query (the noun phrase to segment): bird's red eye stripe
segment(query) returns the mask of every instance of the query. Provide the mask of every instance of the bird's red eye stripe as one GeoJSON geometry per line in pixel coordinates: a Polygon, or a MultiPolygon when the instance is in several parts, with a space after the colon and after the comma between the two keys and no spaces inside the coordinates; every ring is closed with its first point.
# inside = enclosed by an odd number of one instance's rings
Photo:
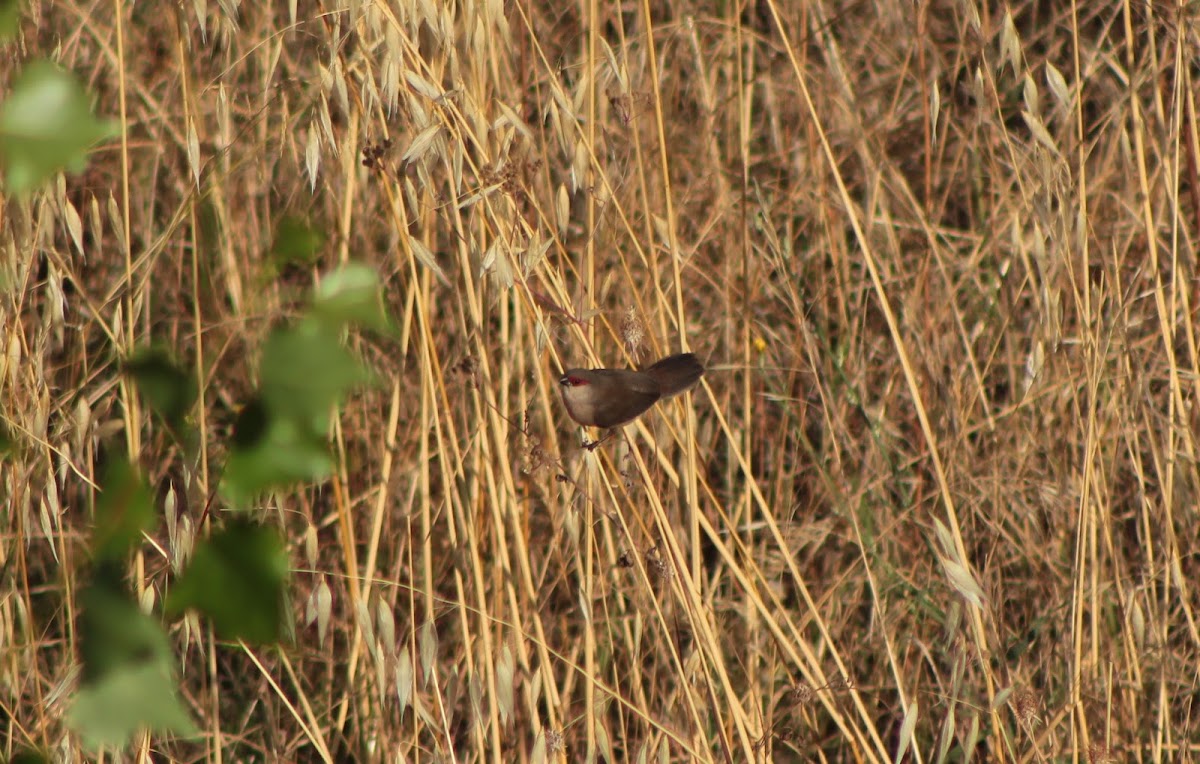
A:
{"type": "Polygon", "coordinates": [[[565,375],[560,378],[560,384],[567,386],[577,386],[586,384],[586,381],[578,377],[565,375]]]}

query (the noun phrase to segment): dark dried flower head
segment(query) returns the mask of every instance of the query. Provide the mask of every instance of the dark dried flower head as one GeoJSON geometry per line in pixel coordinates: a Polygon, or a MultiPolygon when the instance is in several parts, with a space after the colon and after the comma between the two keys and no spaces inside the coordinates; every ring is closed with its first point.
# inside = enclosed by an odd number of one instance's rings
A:
{"type": "Polygon", "coordinates": [[[454,374],[461,375],[469,378],[473,381],[479,369],[479,361],[472,355],[466,355],[456,363],[452,365],[451,370],[454,374]]]}
{"type": "Polygon", "coordinates": [[[531,475],[540,471],[551,464],[552,460],[549,455],[542,446],[539,438],[531,437],[531,441],[529,446],[525,452],[522,468],[522,472],[527,475],[531,475]]]}
{"type": "Polygon", "coordinates": [[[381,171],[385,169],[384,162],[384,158],[390,149],[392,145],[391,139],[386,139],[378,143],[366,145],[362,151],[362,165],[375,171],[381,171]]]}
{"type": "Polygon", "coordinates": [[[1021,724],[1026,727],[1033,727],[1040,721],[1037,715],[1039,703],[1037,697],[1032,691],[1022,690],[1015,693],[1010,703],[1013,712],[1021,724]]]}
{"type": "Polygon", "coordinates": [[[806,705],[811,702],[815,694],[809,685],[803,682],[798,682],[788,691],[787,698],[788,702],[795,706],[806,705]]]}
{"type": "Polygon", "coordinates": [[[666,563],[658,553],[657,544],[646,552],[644,560],[647,572],[652,582],[657,585],[670,579],[671,571],[666,563]]]}
{"type": "Polygon", "coordinates": [[[621,337],[629,356],[636,362],[640,354],[642,344],[645,338],[645,328],[635,308],[631,306],[626,311],[622,319],[620,330],[621,337]]]}

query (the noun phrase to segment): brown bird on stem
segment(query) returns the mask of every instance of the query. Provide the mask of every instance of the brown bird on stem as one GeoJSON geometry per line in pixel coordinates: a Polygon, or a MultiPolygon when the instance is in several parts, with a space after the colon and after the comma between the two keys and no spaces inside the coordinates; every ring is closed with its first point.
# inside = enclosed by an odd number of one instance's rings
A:
{"type": "MultiPolygon", "coordinates": [[[[609,429],[621,426],[635,419],[660,400],[668,399],[691,389],[699,380],[706,369],[693,353],[682,353],[665,357],[642,371],[615,369],[569,369],[564,371],[559,381],[563,400],[569,415],[574,421],[582,425],[609,429]]],[[[593,450],[610,436],[606,435],[598,441],[585,443],[585,448],[593,450]]]]}

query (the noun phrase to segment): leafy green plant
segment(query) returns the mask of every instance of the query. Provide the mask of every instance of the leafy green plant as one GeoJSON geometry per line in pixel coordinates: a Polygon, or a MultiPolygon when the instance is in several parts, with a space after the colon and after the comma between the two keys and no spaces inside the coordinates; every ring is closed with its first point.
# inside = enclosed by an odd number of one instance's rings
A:
{"type": "MultiPolygon", "coordinates": [[[[196,729],[177,695],[174,658],[163,625],[140,609],[122,578],[126,558],[157,525],[153,499],[145,483],[129,463],[119,459],[111,464],[101,482],[91,546],[95,566],[82,594],[79,627],[83,670],[80,690],[68,718],[89,748],[123,746],[138,729],[147,728],[163,734],[191,735],[196,729]]],[[[368,269],[352,266],[330,275],[317,290],[310,312],[295,325],[273,331],[262,352],[259,392],[243,412],[231,450],[221,491],[238,508],[265,491],[326,476],[331,466],[327,440],[330,414],[352,387],[371,380],[369,372],[340,341],[343,331],[352,324],[384,329],[390,325],[380,299],[378,279],[368,269]]],[[[276,528],[261,523],[248,512],[238,512],[197,545],[166,599],[163,616],[174,619],[191,610],[208,619],[221,639],[259,644],[275,643],[288,633],[286,599],[290,571],[284,541],[276,528]]],[[[182,432],[197,398],[193,373],[177,365],[161,349],[144,349],[132,355],[123,366],[152,410],[174,435],[182,432]]]]}
{"type": "Polygon", "coordinates": [[[85,167],[89,150],[96,143],[117,133],[115,122],[97,119],[93,114],[88,94],[73,75],[46,60],[36,60],[27,64],[14,83],[12,91],[0,106],[0,162],[4,167],[5,184],[9,193],[21,196],[64,169],[79,173],[85,167]]]}

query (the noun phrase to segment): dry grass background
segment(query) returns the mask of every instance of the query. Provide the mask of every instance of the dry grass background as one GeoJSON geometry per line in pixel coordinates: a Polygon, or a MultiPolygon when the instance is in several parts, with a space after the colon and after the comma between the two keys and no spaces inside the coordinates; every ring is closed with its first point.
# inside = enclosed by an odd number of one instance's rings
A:
{"type": "Polygon", "coordinates": [[[165,595],[218,483],[234,410],[255,385],[256,349],[270,326],[293,313],[320,273],[347,259],[370,263],[384,278],[399,337],[350,339],[383,378],[339,414],[334,480],[274,496],[257,508],[292,539],[295,643],[280,650],[219,643],[200,621],[170,624],[182,670],[182,692],[204,734],[191,742],[141,738],[122,760],[506,762],[889,761],[902,746],[910,761],[1193,761],[1200,760],[1196,396],[1200,382],[1193,238],[1198,219],[1195,8],[1164,3],[944,2],[554,3],[490,2],[191,3],[111,3],[31,3],[21,40],[3,53],[9,71],[28,52],[50,53],[89,83],[100,113],[123,119],[127,141],[100,146],[87,172],[4,209],[2,419],[21,445],[1,467],[0,714],[10,746],[42,744],[64,761],[81,756],[61,719],[75,681],[74,592],[86,552],[95,462],[103,447],[130,451],[162,496],[176,486],[179,525],[147,541],[130,573],[148,605],[165,595]],[[557,401],[556,372],[565,365],[645,363],[679,347],[697,351],[712,368],[695,394],[660,408],[591,455],[557,401]],[[196,367],[203,450],[186,460],[117,373],[119,354],[155,339],[196,367]],[[328,235],[319,264],[277,270],[267,255],[280,219],[307,216],[328,235]]]}

